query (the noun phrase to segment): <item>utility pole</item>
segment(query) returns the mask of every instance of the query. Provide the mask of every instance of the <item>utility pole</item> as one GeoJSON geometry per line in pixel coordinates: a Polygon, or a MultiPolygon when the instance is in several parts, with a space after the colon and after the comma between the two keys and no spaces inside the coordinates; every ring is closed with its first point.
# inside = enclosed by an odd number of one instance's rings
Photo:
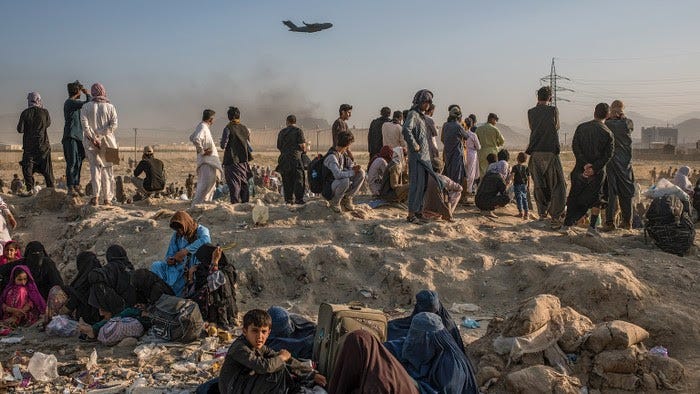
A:
{"type": "Polygon", "coordinates": [[[541,84],[548,84],[551,88],[553,97],[552,98],[553,106],[557,107],[557,103],[560,99],[560,101],[570,102],[570,100],[558,96],[558,92],[575,92],[571,89],[563,86],[560,86],[559,81],[570,81],[570,79],[566,77],[557,74],[555,62],[555,58],[552,58],[551,66],[550,70],[550,74],[545,76],[540,79],[541,84]]]}
{"type": "Polygon", "coordinates": [[[134,134],[134,162],[136,162],[137,148],[137,128],[133,128],[134,134]]]}

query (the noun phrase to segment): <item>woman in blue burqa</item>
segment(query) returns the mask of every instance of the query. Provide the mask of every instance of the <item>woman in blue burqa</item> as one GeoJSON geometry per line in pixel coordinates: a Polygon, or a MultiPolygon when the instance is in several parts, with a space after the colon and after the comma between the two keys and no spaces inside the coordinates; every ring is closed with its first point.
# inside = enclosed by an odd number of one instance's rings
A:
{"type": "Polygon", "coordinates": [[[388,331],[387,340],[391,341],[405,337],[408,333],[412,321],[416,315],[422,312],[428,312],[436,314],[441,318],[443,326],[451,334],[459,348],[464,352],[464,345],[459,330],[447,309],[443,305],[440,300],[437,292],[429,290],[422,290],[416,294],[416,303],[413,312],[410,316],[389,321],[388,326],[388,331]]]}
{"type": "Polygon", "coordinates": [[[475,377],[475,371],[465,353],[460,349],[450,334],[445,328],[439,315],[422,311],[414,317],[407,336],[403,339],[386,342],[385,346],[402,364],[410,376],[418,382],[422,394],[444,393],[449,394],[475,394],[479,392],[475,377]]]}
{"type": "Polygon", "coordinates": [[[277,351],[284,349],[288,350],[294,358],[308,359],[312,359],[313,344],[316,327],[314,323],[297,314],[289,313],[283,308],[277,306],[273,306],[268,309],[268,313],[272,319],[272,324],[271,331],[266,344],[270,348],[277,351]]]}

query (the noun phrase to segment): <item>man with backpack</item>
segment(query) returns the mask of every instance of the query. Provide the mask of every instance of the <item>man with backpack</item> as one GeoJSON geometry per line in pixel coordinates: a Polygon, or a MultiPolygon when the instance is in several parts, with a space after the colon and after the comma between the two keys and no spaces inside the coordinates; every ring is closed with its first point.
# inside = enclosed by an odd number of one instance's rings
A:
{"type": "Polygon", "coordinates": [[[303,131],[296,124],[296,119],[295,115],[289,115],[286,120],[287,127],[281,130],[278,135],[277,144],[277,148],[280,152],[276,169],[281,175],[282,179],[284,198],[286,204],[304,204],[303,195],[304,197],[305,181],[304,168],[302,158],[303,153],[306,151],[306,141],[303,131]]]}
{"type": "Polygon", "coordinates": [[[354,136],[349,132],[340,132],[337,137],[337,141],[334,147],[329,150],[323,162],[325,168],[323,177],[324,181],[322,196],[330,201],[330,208],[337,213],[341,213],[343,210],[352,212],[355,208],[353,204],[353,197],[361,187],[365,177],[365,173],[360,166],[355,164],[351,158],[346,153],[349,149],[350,145],[354,142],[354,136]]]}

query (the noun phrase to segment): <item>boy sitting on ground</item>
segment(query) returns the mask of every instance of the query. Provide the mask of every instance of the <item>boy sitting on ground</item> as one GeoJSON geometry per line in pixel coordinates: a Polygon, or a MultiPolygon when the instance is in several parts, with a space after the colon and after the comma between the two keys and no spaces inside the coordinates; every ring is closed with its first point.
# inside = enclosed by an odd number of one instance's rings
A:
{"type": "MultiPolygon", "coordinates": [[[[287,350],[283,349],[276,352],[264,345],[271,331],[272,319],[265,310],[254,309],[245,314],[243,320],[243,334],[234,341],[229,349],[220,373],[219,384],[219,390],[222,394],[245,393],[286,393],[292,388],[300,384],[292,380],[292,375],[288,372],[287,367],[294,371],[303,373],[314,372],[311,367],[293,358],[287,350]]],[[[321,386],[326,386],[326,378],[318,373],[313,373],[313,382],[321,386]]]]}

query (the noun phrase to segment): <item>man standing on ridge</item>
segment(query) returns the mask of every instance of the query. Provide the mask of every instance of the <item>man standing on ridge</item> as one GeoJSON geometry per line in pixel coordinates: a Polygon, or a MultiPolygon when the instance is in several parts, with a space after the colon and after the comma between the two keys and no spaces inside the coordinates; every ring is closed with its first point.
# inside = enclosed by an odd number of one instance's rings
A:
{"type": "Polygon", "coordinates": [[[534,183],[534,196],[540,220],[544,220],[549,216],[554,230],[561,227],[561,217],[564,211],[566,202],[566,184],[560,157],[560,145],[558,131],[560,126],[558,109],[550,104],[553,93],[548,85],[539,89],[537,93],[537,105],[528,111],[528,119],[531,132],[528,146],[525,152],[530,156],[528,167],[534,183]]]}
{"type": "Polygon", "coordinates": [[[214,122],[215,111],[208,109],[204,109],[202,119],[191,136],[190,140],[196,148],[197,156],[197,182],[196,191],[191,203],[195,204],[212,201],[217,181],[223,171],[219,159],[218,152],[211,133],[210,127],[214,122]]]}
{"type": "Polygon", "coordinates": [[[66,185],[69,195],[74,195],[82,196],[83,194],[80,188],[80,176],[83,162],[85,158],[85,150],[82,142],[83,138],[82,126],[80,120],[80,111],[83,105],[91,101],[92,97],[79,81],[77,81],[67,84],[67,88],[69,96],[64,103],[64,115],[65,123],[62,141],[64,156],[66,163],[66,185]],[[81,93],[85,95],[85,101],[80,100],[81,93]]]}
{"type": "MultiPolygon", "coordinates": [[[[351,117],[351,113],[353,108],[351,104],[341,104],[339,108],[339,118],[333,123],[332,128],[332,133],[333,147],[337,146],[338,140],[338,135],[342,132],[346,132],[351,133],[347,124],[347,120],[351,117]]],[[[349,149],[344,153],[352,160],[354,160],[354,157],[351,151],[349,149]]]]}
{"type": "Polygon", "coordinates": [[[33,174],[38,172],[44,176],[47,187],[54,187],[54,177],[52,169],[51,150],[47,129],[51,124],[49,112],[43,107],[43,103],[40,95],[36,92],[30,92],[27,97],[28,104],[28,108],[21,113],[17,128],[17,132],[23,134],[23,152],[22,159],[20,163],[22,170],[25,182],[26,191],[28,195],[34,194],[34,179],[33,174]]]}
{"type": "Polygon", "coordinates": [[[368,135],[368,150],[370,159],[379,153],[384,144],[383,139],[382,128],[384,123],[391,122],[391,109],[387,107],[383,107],[380,111],[380,117],[373,120],[369,126],[368,135]]]}

